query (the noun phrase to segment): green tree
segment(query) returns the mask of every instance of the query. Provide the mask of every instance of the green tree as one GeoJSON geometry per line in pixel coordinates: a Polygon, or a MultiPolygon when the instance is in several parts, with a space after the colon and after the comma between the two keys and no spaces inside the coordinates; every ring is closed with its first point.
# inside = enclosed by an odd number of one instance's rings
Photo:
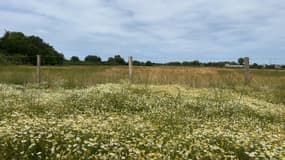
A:
{"type": "Polygon", "coordinates": [[[145,65],[148,66],[152,66],[154,64],[150,61],[146,61],[145,65]]]}
{"type": "Polygon", "coordinates": [[[95,55],[89,55],[87,56],[86,56],[84,60],[86,63],[93,64],[101,64],[102,62],[101,58],[95,55]]]}
{"type": "Polygon", "coordinates": [[[5,55],[0,53],[0,64],[6,64],[7,62],[6,57],[5,59],[5,55]]]}
{"type": "Polygon", "coordinates": [[[145,64],[146,63],[136,60],[134,60],[133,63],[133,65],[138,66],[144,66],[145,64]]]}
{"type": "Polygon", "coordinates": [[[107,61],[107,64],[112,65],[126,65],[127,64],[123,58],[119,55],[115,55],[114,57],[109,57],[107,61]]]}
{"type": "Polygon", "coordinates": [[[187,66],[199,66],[203,63],[201,63],[197,60],[193,60],[195,61],[186,61],[182,62],[182,65],[187,66]]]}
{"type": "Polygon", "coordinates": [[[173,66],[180,66],[181,64],[181,62],[169,62],[167,63],[166,64],[166,65],[173,66]]]}
{"type": "Polygon", "coordinates": [[[238,58],[238,63],[241,65],[245,64],[244,63],[244,58],[238,58]]]}
{"type": "Polygon", "coordinates": [[[6,56],[10,56],[14,58],[15,58],[14,62],[23,64],[36,64],[36,55],[41,55],[43,60],[43,64],[55,65],[56,64],[62,64],[64,60],[64,56],[55,50],[52,46],[45,42],[39,37],[35,36],[27,36],[23,33],[19,32],[6,32],[2,38],[0,38],[0,49],[6,56]]]}
{"type": "Polygon", "coordinates": [[[79,63],[80,61],[79,57],[75,56],[72,56],[70,59],[71,62],[74,63],[79,63]]]}

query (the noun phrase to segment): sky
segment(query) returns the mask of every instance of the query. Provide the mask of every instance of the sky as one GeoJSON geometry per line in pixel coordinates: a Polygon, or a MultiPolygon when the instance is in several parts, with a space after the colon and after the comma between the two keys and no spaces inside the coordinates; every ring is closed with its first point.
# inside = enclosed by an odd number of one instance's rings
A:
{"type": "Polygon", "coordinates": [[[274,63],[285,64],[285,0],[279,0],[159,0],[50,0],[46,1],[42,0],[0,0],[0,34],[3,35],[6,30],[23,32],[27,35],[37,35],[53,46],[58,51],[64,54],[66,58],[73,56],[78,56],[82,59],[88,55],[97,55],[105,59],[116,54],[120,54],[125,58],[132,56],[136,59],[145,61],[150,60],[156,62],[179,61],[190,61],[195,59],[203,61],[235,60],[239,57],[249,56],[252,61],[262,63],[274,63]]]}

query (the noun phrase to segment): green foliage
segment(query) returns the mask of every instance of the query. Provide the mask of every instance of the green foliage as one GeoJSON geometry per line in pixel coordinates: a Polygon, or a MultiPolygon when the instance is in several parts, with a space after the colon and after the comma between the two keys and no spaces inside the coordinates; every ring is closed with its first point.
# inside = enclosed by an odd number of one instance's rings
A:
{"type": "Polygon", "coordinates": [[[74,63],[79,63],[80,61],[79,57],[75,56],[72,56],[70,59],[71,62],[74,63]]]}
{"type": "Polygon", "coordinates": [[[252,63],[254,64],[250,66],[251,68],[262,69],[264,67],[261,65],[256,64],[258,63],[252,63]]]}
{"type": "Polygon", "coordinates": [[[116,55],[113,57],[109,57],[107,61],[107,64],[112,65],[127,65],[127,61],[126,63],[125,61],[120,55],[116,55]]]}
{"type": "Polygon", "coordinates": [[[9,59],[10,63],[15,64],[36,64],[36,55],[41,55],[43,60],[42,63],[43,65],[46,64],[50,65],[61,64],[63,63],[64,58],[63,54],[58,53],[52,46],[46,43],[40,38],[36,36],[27,36],[20,32],[6,32],[2,38],[0,40],[0,49],[5,55],[9,57],[9,59]]]}
{"type": "Polygon", "coordinates": [[[241,65],[245,64],[244,63],[244,58],[238,58],[238,63],[241,65]]]}
{"type": "Polygon", "coordinates": [[[6,64],[7,63],[7,59],[6,59],[5,55],[0,53],[0,64],[6,64]]]}
{"type": "Polygon", "coordinates": [[[198,60],[194,60],[196,61],[188,62],[186,61],[182,63],[182,65],[189,66],[200,66],[201,64],[198,60]]]}
{"type": "Polygon", "coordinates": [[[181,62],[168,62],[167,65],[172,66],[180,66],[181,64],[181,62]]]}
{"type": "Polygon", "coordinates": [[[136,60],[134,60],[133,63],[133,65],[138,66],[144,66],[145,64],[146,63],[136,60]]]}
{"type": "Polygon", "coordinates": [[[87,55],[89,56],[85,57],[85,62],[89,64],[101,64],[102,62],[101,58],[97,56],[93,55],[87,55]]]}
{"type": "Polygon", "coordinates": [[[154,64],[150,61],[146,61],[145,65],[148,66],[152,66],[154,64]]]}

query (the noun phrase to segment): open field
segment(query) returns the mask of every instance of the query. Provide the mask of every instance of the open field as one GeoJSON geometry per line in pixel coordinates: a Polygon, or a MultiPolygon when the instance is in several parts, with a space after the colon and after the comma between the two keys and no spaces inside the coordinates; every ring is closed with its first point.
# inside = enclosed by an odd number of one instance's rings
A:
{"type": "Polygon", "coordinates": [[[134,84],[127,83],[128,77],[128,67],[86,66],[42,67],[42,83],[40,87],[33,83],[35,79],[35,67],[29,66],[0,66],[0,159],[256,159],[285,159],[285,70],[252,70],[253,81],[250,86],[244,86],[243,70],[237,69],[210,68],[172,67],[134,67],[134,84]]]}
{"type": "MultiPolygon", "coordinates": [[[[242,88],[242,92],[256,96],[259,98],[264,98],[271,102],[278,103],[285,103],[285,70],[268,70],[260,69],[262,70],[253,69],[251,70],[252,80],[251,86],[246,88],[246,93],[244,90],[244,69],[238,69],[214,68],[200,67],[159,67],[135,67],[134,72],[133,83],[137,84],[152,85],[167,85],[172,84],[181,85],[187,88],[227,88],[239,90],[242,88]]],[[[128,81],[128,66],[48,66],[44,66],[41,70],[42,87],[51,88],[55,88],[62,87],[67,89],[74,88],[84,88],[98,84],[111,83],[120,83],[128,81]]],[[[36,66],[0,66],[0,83],[15,84],[27,85],[36,81],[36,66]]]]}
{"type": "MultiPolygon", "coordinates": [[[[194,87],[213,87],[231,85],[243,85],[244,81],[244,69],[237,69],[197,67],[180,67],[158,66],[153,67],[134,67],[134,83],[145,84],[179,84],[194,87]]],[[[124,81],[128,79],[128,66],[41,66],[42,81],[51,86],[55,85],[60,81],[65,81],[61,83],[66,87],[84,87],[98,84],[99,83],[116,83],[124,81]]],[[[31,82],[35,82],[36,78],[36,66],[0,66],[0,82],[4,83],[25,84],[31,82]]],[[[251,70],[253,82],[256,86],[267,85],[265,86],[272,85],[270,86],[278,85],[285,79],[285,70],[277,70],[253,69],[251,70]]]]}

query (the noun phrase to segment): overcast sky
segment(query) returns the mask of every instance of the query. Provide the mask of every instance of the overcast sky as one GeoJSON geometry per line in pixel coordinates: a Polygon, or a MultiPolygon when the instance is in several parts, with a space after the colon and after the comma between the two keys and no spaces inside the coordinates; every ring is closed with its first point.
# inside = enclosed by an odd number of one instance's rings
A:
{"type": "Polygon", "coordinates": [[[3,34],[5,29],[11,31],[21,31],[28,35],[38,35],[53,46],[67,57],[74,55],[78,56],[82,58],[90,54],[94,54],[100,56],[104,59],[115,54],[120,54],[125,58],[130,55],[141,60],[150,60],[158,62],[191,60],[196,59],[207,61],[210,60],[226,60],[230,59],[235,60],[237,57],[246,56],[252,57],[254,61],[265,62],[285,63],[285,0],[47,0],[0,0],[0,33],[3,34]]]}

